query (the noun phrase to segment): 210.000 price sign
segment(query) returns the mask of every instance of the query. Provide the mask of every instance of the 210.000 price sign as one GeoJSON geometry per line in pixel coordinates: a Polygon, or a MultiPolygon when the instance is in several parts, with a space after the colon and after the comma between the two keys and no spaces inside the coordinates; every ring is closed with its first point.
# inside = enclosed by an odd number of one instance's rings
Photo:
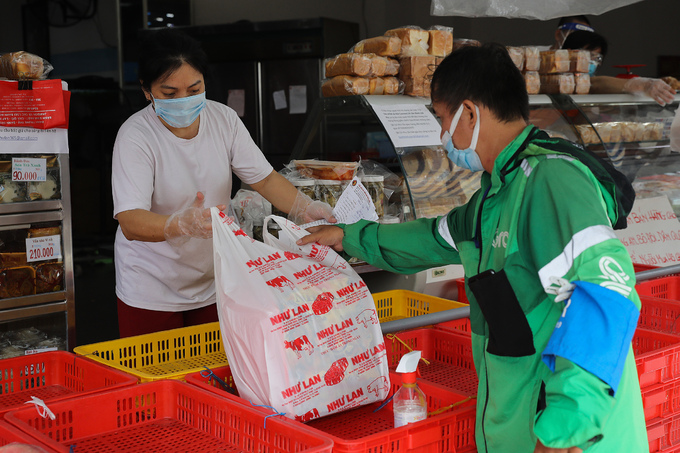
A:
{"type": "Polygon", "coordinates": [[[28,262],[44,261],[54,259],[61,259],[61,238],[59,235],[48,236],[33,238],[26,238],[26,253],[28,262]]]}

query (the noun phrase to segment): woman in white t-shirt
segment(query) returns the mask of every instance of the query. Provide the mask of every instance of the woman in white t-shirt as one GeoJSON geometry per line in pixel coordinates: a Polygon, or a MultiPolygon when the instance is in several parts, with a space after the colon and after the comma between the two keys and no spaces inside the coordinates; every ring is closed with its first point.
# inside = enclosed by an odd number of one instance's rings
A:
{"type": "Polygon", "coordinates": [[[122,337],[217,321],[213,266],[212,231],[209,206],[218,206],[222,211],[229,205],[232,188],[232,172],[282,211],[307,220],[331,217],[330,207],[304,198],[286,179],[274,171],[235,112],[225,105],[205,99],[205,76],[208,66],[207,58],[197,41],[178,31],[168,29],[148,34],[140,45],[139,76],[143,92],[150,104],[130,117],[120,128],[114,146],[112,169],[112,186],[115,218],[120,222],[115,241],[116,292],[118,299],[119,332],[122,337]]]}

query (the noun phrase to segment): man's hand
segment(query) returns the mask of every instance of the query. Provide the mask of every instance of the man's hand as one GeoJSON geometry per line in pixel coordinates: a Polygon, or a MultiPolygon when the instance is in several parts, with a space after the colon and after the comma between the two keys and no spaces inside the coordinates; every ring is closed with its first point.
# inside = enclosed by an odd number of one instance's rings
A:
{"type": "Polygon", "coordinates": [[[344,235],[342,228],[334,226],[318,226],[309,228],[310,234],[297,241],[297,245],[304,245],[315,242],[324,245],[329,246],[338,252],[343,251],[342,242],[344,235]]]}
{"type": "Polygon", "coordinates": [[[535,448],[534,453],[581,453],[584,451],[578,447],[564,448],[550,448],[543,445],[539,439],[535,448]]]}

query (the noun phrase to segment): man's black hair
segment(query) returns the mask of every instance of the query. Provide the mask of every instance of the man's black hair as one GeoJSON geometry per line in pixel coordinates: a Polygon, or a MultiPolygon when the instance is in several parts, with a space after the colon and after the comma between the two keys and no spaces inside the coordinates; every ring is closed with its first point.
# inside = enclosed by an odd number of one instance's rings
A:
{"type": "Polygon", "coordinates": [[[591,25],[589,19],[584,15],[576,15],[574,16],[567,16],[560,18],[559,22],[558,23],[558,27],[563,25],[567,23],[577,22],[581,22],[586,24],[590,26],[591,25]]]}
{"type": "Polygon", "coordinates": [[[569,34],[565,40],[562,46],[563,49],[580,49],[593,50],[600,47],[601,54],[604,59],[608,51],[608,42],[603,36],[598,33],[578,30],[569,34]]]}
{"type": "Polygon", "coordinates": [[[513,62],[504,46],[494,43],[487,43],[479,47],[473,46],[463,47],[453,52],[442,61],[435,71],[431,83],[431,101],[445,104],[452,114],[456,111],[464,100],[469,100],[477,104],[483,105],[490,110],[499,121],[507,122],[520,119],[528,120],[529,114],[528,96],[524,77],[513,62]]]}
{"type": "Polygon", "coordinates": [[[152,83],[170,74],[186,63],[205,76],[207,75],[209,68],[208,57],[197,40],[178,30],[170,28],[154,31],[150,31],[143,34],[139,44],[138,77],[142,82],[142,87],[149,92],[152,83]]]}

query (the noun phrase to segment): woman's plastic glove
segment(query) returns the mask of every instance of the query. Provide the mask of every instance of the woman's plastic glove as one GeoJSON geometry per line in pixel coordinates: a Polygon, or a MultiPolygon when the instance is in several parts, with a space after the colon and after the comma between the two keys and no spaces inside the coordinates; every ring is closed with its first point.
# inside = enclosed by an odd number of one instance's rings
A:
{"type": "Polygon", "coordinates": [[[321,201],[313,200],[308,196],[302,192],[298,191],[296,198],[288,215],[288,219],[298,225],[309,223],[316,220],[326,220],[331,223],[335,223],[336,220],[333,216],[333,211],[330,205],[321,201]]]}
{"type": "MultiPolygon", "coordinates": [[[[202,192],[198,192],[196,198],[189,207],[180,210],[171,215],[166,221],[164,229],[164,235],[167,242],[173,246],[180,246],[187,242],[190,238],[197,238],[206,239],[212,237],[212,222],[210,209],[204,207],[204,196],[202,192]]],[[[221,210],[225,209],[224,204],[217,207],[221,210]]]]}
{"type": "Polygon", "coordinates": [[[675,90],[669,85],[661,79],[657,79],[641,77],[636,77],[628,80],[623,87],[623,91],[632,94],[643,93],[653,99],[662,106],[674,102],[675,90]]]}

